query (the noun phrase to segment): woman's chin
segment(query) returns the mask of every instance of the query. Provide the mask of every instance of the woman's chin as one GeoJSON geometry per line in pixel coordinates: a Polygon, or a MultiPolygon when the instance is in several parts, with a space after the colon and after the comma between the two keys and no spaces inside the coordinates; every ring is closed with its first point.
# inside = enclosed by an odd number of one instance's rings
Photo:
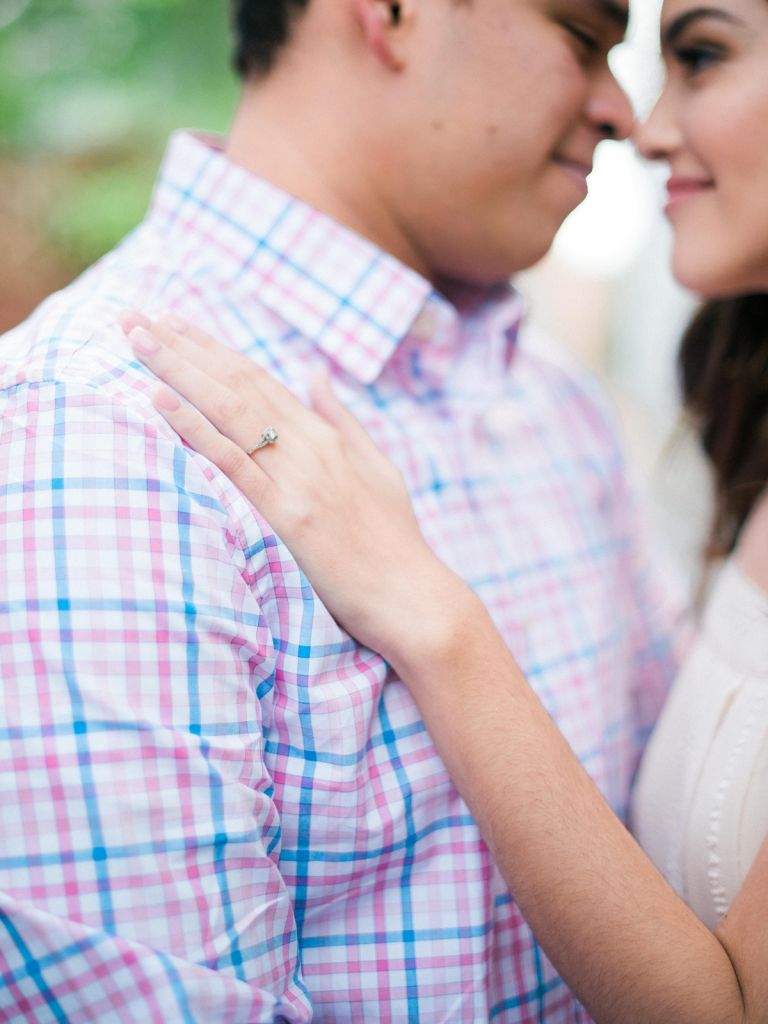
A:
{"type": "Polygon", "coordinates": [[[706,252],[703,247],[695,254],[674,250],[672,258],[672,273],[678,283],[684,288],[703,299],[726,299],[748,294],[768,293],[768,268],[733,266],[726,265],[713,254],[711,259],[706,258],[706,252]]]}
{"type": "Polygon", "coordinates": [[[712,267],[704,267],[700,265],[692,265],[688,262],[673,259],[672,266],[672,272],[675,279],[682,287],[702,299],[707,300],[732,298],[745,294],[752,293],[756,290],[768,290],[751,287],[743,278],[713,271],[712,267]]]}

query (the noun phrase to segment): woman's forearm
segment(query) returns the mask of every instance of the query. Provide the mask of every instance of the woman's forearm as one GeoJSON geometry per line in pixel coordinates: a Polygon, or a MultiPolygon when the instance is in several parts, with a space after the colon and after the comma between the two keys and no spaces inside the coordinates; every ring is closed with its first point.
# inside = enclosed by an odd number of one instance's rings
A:
{"type": "Polygon", "coordinates": [[[758,1016],[746,1015],[740,979],[725,947],[673,892],[600,795],[525,680],[479,601],[467,595],[467,609],[459,616],[451,640],[430,651],[410,644],[411,655],[389,657],[412,691],[437,748],[457,786],[470,807],[512,893],[550,959],[597,1021],[615,1024],[738,1024],[765,1019],[766,1005],[751,1007],[758,1016]]]}

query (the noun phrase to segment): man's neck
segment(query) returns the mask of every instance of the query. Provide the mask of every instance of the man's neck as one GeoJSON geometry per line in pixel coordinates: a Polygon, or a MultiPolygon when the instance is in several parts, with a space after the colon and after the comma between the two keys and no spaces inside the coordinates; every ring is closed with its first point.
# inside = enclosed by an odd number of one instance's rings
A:
{"type": "Polygon", "coordinates": [[[380,182],[379,160],[372,159],[367,146],[355,143],[354,116],[348,117],[349,109],[344,103],[310,102],[306,95],[296,95],[293,84],[273,83],[246,85],[224,149],[230,159],[252,173],[263,178],[368,239],[426,277],[430,277],[428,269],[401,227],[380,182]],[[334,110],[333,116],[324,116],[323,110],[334,110]]]}

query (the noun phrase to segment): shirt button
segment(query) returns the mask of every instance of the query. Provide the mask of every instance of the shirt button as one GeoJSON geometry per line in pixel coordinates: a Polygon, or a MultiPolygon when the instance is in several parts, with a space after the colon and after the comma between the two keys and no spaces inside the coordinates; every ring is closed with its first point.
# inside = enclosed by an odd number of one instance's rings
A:
{"type": "Polygon", "coordinates": [[[437,310],[427,304],[421,311],[416,318],[414,322],[410,333],[419,337],[427,338],[433,336],[440,328],[440,318],[437,310]]]}

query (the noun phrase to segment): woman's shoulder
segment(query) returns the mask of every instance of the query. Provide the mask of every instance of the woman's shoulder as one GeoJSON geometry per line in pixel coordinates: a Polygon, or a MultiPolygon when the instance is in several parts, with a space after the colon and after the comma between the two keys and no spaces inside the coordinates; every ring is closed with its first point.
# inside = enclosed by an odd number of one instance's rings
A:
{"type": "Polygon", "coordinates": [[[761,496],[743,528],[736,551],[736,561],[748,577],[764,591],[768,594],[768,488],[761,496]]]}

